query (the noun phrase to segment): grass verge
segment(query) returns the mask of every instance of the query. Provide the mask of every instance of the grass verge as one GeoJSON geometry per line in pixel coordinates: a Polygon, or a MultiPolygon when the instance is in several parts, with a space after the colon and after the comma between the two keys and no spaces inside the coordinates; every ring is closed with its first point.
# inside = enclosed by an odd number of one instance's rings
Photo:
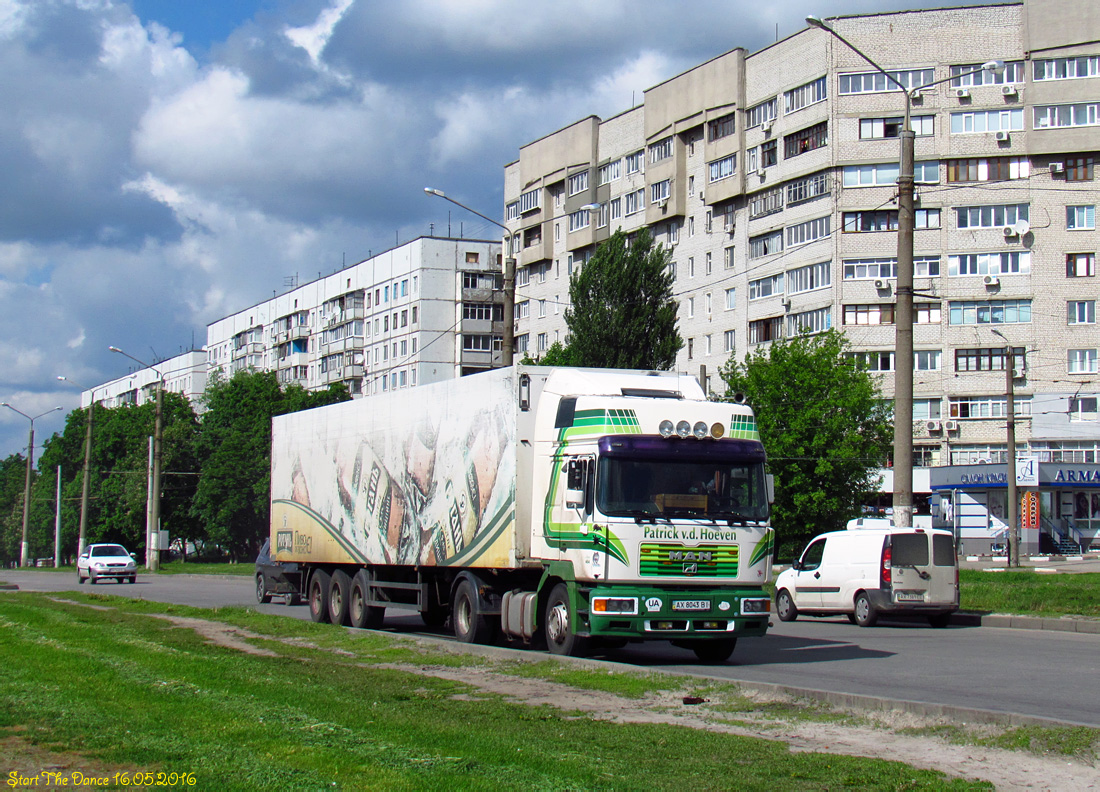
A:
{"type": "Polygon", "coordinates": [[[1100,618],[1100,573],[1046,575],[1028,571],[1008,571],[995,573],[960,569],[960,604],[963,609],[992,612],[1055,617],[1071,615],[1100,618]]]}
{"type": "Polygon", "coordinates": [[[58,596],[15,592],[0,599],[0,738],[78,755],[93,767],[148,772],[193,773],[197,789],[555,789],[742,789],[746,790],[903,789],[989,789],[989,785],[958,780],[895,762],[790,751],[784,743],[658,724],[622,724],[568,716],[557,709],[514,704],[458,682],[381,666],[404,659],[423,664],[437,659],[384,636],[359,637],[345,631],[233,609],[209,611],[81,593],[58,596]],[[211,643],[191,625],[150,617],[156,614],[212,620],[237,627],[237,637],[272,655],[262,656],[211,643]]]}

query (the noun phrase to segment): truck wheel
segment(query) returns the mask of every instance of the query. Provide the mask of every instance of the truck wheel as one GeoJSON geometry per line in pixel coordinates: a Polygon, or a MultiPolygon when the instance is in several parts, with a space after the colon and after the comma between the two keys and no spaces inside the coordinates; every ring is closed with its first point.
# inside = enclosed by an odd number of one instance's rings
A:
{"type": "Polygon", "coordinates": [[[351,588],[351,578],[342,570],[338,569],[332,573],[329,589],[328,603],[329,621],[334,625],[349,625],[349,608],[351,588]]]}
{"type": "Polygon", "coordinates": [[[271,595],[267,593],[264,581],[263,575],[261,574],[256,576],[256,597],[258,602],[262,604],[270,603],[271,599],[271,595]]]}
{"type": "Polygon", "coordinates": [[[351,626],[362,629],[378,629],[383,625],[385,611],[385,607],[367,606],[369,586],[366,570],[360,570],[352,581],[350,593],[349,614],[351,626]]]}
{"type": "Polygon", "coordinates": [[[581,657],[586,655],[588,650],[588,640],[575,634],[573,616],[570,612],[568,590],[565,584],[559,583],[553,589],[547,602],[544,623],[544,630],[548,649],[551,653],[564,656],[581,657]]]}
{"type": "Polygon", "coordinates": [[[301,599],[298,593],[290,593],[285,596],[285,604],[288,606],[296,606],[301,603],[301,599]]]}
{"type": "Polygon", "coordinates": [[[718,664],[726,662],[733,653],[737,643],[737,638],[694,642],[691,648],[700,662],[711,664],[718,664]]]}
{"type": "Polygon", "coordinates": [[[420,613],[423,624],[430,629],[440,629],[445,625],[447,617],[447,611],[440,607],[433,607],[428,610],[420,613]]]}
{"type": "Polygon", "coordinates": [[[314,571],[310,578],[308,593],[308,602],[312,621],[318,623],[327,623],[329,619],[328,598],[329,600],[330,577],[328,573],[319,569],[314,571]]]}
{"type": "Polygon", "coordinates": [[[455,636],[459,641],[467,643],[487,644],[492,643],[495,638],[495,627],[489,617],[482,613],[476,589],[470,579],[464,579],[455,591],[453,606],[453,624],[455,636]]]}
{"type": "Polygon", "coordinates": [[[866,592],[860,592],[855,599],[855,615],[856,623],[862,627],[870,627],[875,625],[878,618],[878,614],[871,602],[866,592]]]}
{"type": "Polygon", "coordinates": [[[798,610],[794,603],[789,592],[785,589],[781,589],[776,596],[776,609],[779,619],[784,622],[790,622],[795,621],[798,615],[798,610]]]}

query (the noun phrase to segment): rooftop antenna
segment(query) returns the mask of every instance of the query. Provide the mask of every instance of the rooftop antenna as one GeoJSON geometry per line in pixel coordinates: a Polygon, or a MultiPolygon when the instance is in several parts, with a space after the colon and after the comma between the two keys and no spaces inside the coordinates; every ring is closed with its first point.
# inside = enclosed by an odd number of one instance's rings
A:
{"type": "Polygon", "coordinates": [[[430,223],[429,226],[429,236],[434,236],[434,223],[430,223]]]}

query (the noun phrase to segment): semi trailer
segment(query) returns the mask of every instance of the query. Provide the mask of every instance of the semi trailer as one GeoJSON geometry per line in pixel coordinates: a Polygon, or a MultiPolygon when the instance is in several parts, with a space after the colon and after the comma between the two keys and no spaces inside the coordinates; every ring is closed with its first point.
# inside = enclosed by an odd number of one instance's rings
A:
{"type": "Polygon", "coordinates": [[[709,401],[696,379],[676,373],[527,366],[521,365],[276,417],[273,421],[270,542],[276,561],[298,563],[303,596],[315,621],[369,628],[381,625],[387,610],[417,611],[430,627],[450,623],[458,641],[489,644],[500,636],[568,656],[642,640],[669,640],[707,662],[725,662],[740,637],[766,634],[774,537],[769,521],[772,486],[752,409],[744,403],[709,401]]]}

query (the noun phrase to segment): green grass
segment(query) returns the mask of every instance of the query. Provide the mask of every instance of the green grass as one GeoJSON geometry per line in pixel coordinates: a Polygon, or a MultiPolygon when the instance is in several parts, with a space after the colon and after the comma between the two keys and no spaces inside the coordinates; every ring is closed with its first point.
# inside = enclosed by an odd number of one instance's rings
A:
{"type": "Polygon", "coordinates": [[[437,654],[386,636],[360,637],[332,627],[262,615],[246,609],[209,611],[74,592],[68,598],[111,608],[100,611],[40,594],[16,593],[0,596],[0,736],[14,735],[57,750],[77,751],[91,762],[141,770],[195,773],[197,789],[557,789],[742,789],[746,790],[905,789],[990,789],[989,785],[958,780],[895,762],[790,751],[784,743],[657,724],[618,724],[571,716],[556,709],[513,704],[460,683],[378,666],[379,661],[435,664],[437,654]],[[216,619],[276,638],[297,641],[253,640],[255,644],[279,652],[278,657],[261,657],[210,644],[194,631],[149,616],[157,612],[216,619]]]}
{"type": "Polygon", "coordinates": [[[1041,574],[1030,571],[985,572],[978,570],[960,570],[960,607],[965,610],[1055,617],[1067,615],[1100,617],[1100,573],[1060,574],[1041,574]]]}
{"type": "MultiPolygon", "coordinates": [[[[254,562],[232,564],[227,562],[212,563],[208,562],[197,563],[175,560],[170,562],[162,562],[158,574],[191,574],[252,576],[256,570],[254,562]]],[[[19,571],[32,571],[42,573],[62,573],[75,574],[75,565],[63,565],[57,568],[51,567],[34,567],[20,568],[19,571]]],[[[137,560],[137,574],[150,574],[144,567],[145,560],[140,556],[137,560]]]]}

